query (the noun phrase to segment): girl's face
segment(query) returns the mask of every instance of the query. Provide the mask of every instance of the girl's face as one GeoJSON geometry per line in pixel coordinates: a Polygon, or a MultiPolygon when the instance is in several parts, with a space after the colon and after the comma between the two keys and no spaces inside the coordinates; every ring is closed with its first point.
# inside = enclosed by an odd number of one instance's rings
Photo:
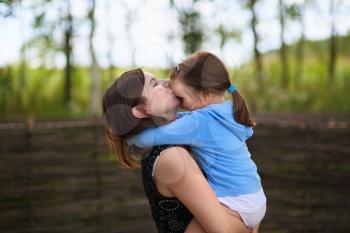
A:
{"type": "MultiPolygon", "coordinates": [[[[144,72],[145,82],[143,91],[142,95],[145,97],[146,101],[144,108],[145,112],[149,115],[159,116],[164,117],[167,119],[171,118],[176,117],[176,113],[180,105],[180,100],[175,96],[173,92],[170,88],[166,81],[156,79],[152,74],[144,72]]],[[[169,119],[172,120],[174,119],[169,119]]]]}
{"type": "Polygon", "coordinates": [[[202,95],[198,93],[190,87],[185,85],[184,83],[177,78],[178,79],[171,80],[171,88],[176,96],[180,99],[181,103],[181,108],[191,111],[202,107],[206,105],[206,101],[203,95],[202,95]]]}

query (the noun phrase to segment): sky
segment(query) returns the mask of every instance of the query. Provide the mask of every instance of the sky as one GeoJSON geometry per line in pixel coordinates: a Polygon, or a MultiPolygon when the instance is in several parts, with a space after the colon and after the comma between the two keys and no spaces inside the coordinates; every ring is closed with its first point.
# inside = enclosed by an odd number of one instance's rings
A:
{"type": "MultiPolygon", "coordinates": [[[[134,60],[135,66],[146,67],[168,67],[172,64],[180,62],[185,56],[181,39],[181,33],[176,12],[169,8],[169,0],[97,0],[96,18],[97,26],[94,42],[97,54],[98,62],[102,67],[109,66],[108,53],[112,54],[113,64],[117,66],[130,66],[134,60]],[[129,30],[126,30],[126,18],[129,14],[135,19],[129,30]],[[112,50],[108,38],[113,38],[112,50]]],[[[221,57],[228,66],[237,66],[249,60],[253,54],[253,38],[249,25],[250,13],[241,9],[235,1],[215,0],[215,8],[210,1],[200,1],[196,6],[202,15],[204,30],[206,34],[206,40],[201,49],[210,51],[221,57]],[[213,28],[221,22],[227,29],[242,30],[241,40],[229,40],[223,49],[219,48],[219,37],[213,32],[213,28]]],[[[13,18],[0,18],[0,66],[13,63],[18,61],[21,45],[35,35],[32,29],[33,17],[33,10],[27,9],[19,12],[13,18]]],[[[278,48],[280,44],[279,36],[280,32],[277,12],[278,0],[264,0],[256,6],[259,20],[258,31],[261,38],[259,48],[262,52],[278,48]]],[[[331,17],[329,16],[330,0],[315,0],[314,4],[308,7],[305,14],[306,38],[312,40],[318,40],[328,38],[330,34],[330,27],[331,17]]],[[[90,64],[88,46],[89,24],[84,20],[87,12],[87,0],[73,0],[72,5],[72,14],[78,21],[73,42],[74,52],[74,63],[84,65],[90,64]]],[[[350,34],[350,0],[337,0],[339,5],[336,9],[336,32],[340,35],[350,34]]],[[[286,27],[286,42],[291,43],[297,41],[300,35],[300,25],[296,22],[288,21],[286,27]]],[[[50,64],[60,67],[64,66],[64,54],[56,54],[50,64]]],[[[37,53],[29,51],[26,55],[31,64],[35,66],[40,63],[37,53]]],[[[51,19],[58,16],[54,6],[46,11],[51,19]]],[[[177,5],[188,8],[190,0],[176,0],[177,5]]],[[[32,4],[35,0],[23,0],[25,8],[32,4]]],[[[284,0],[287,4],[304,2],[302,0],[284,0]]],[[[57,34],[58,40],[61,35],[57,34]]]]}

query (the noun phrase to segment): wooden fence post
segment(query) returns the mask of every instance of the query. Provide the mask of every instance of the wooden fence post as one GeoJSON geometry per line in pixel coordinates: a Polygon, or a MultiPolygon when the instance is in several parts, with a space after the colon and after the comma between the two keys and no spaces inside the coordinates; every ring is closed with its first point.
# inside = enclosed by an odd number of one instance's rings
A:
{"type": "Polygon", "coordinates": [[[25,191],[25,196],[27,200],[27,211],[29,222],[29,232],[34,232],[33,230],[34,226],[33,209],[31,189],[31,166],[32,166],[31,162],[32,141],[32,137],[34,125],[34,119],[31,118],[27,120],[26,131],[26,150],[27,152],[25,158],[25,165],[26,163],[24,175],[25,173],[25,182],[26,186],[25,191]]]}

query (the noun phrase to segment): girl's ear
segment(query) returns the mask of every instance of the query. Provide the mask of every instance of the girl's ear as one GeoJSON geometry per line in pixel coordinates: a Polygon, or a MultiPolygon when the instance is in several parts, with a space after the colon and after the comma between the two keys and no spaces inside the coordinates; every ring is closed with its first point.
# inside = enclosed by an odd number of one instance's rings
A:
{"type": "Polygon", "coordinates": [[[203,92],[202,95],[202,100],[207,101],[212,97],[212,93],[208,92],[203,92]]]}
{"type": "Polygon", "coordinates": [[[149,117],[149,115],[146,110],[138,105],[139,106],[136,106],[132,108],[132,112],[133,116],[134,116],[141,119],[148,117],[149,117]]]}

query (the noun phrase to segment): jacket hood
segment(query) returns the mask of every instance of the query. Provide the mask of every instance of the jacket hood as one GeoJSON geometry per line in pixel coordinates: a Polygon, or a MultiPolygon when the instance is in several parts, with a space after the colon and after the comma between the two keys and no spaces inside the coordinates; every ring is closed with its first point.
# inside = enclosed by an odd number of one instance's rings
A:
{"type": "Polygon", "coordinates": [[[232,102],[230,101],[225,101],[225,102],[218,104],[213,104],[208,106],[209,110],[210,108],[210,113],[214,118],[218,119],[220,123],[221,123],[229,130],[234,134],[242,141],[246,141],[248,139],[253,135],[253,131],[252,127],[249,127],[241,124],[236,121],[233,116],[233,111],[234,113],[232,102]]]}

